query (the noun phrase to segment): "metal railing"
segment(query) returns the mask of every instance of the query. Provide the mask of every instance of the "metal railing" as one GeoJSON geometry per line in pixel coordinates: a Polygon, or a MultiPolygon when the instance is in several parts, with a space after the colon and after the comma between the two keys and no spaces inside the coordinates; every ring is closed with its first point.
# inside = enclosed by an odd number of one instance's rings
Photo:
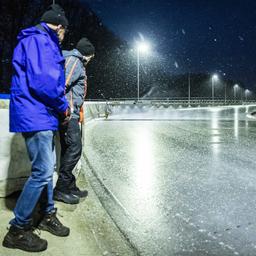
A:
{"type": "Polygon", "coordinates": [[[199,105],[208,106],[215,106],[236,105],[247,105],[256,104],[256,99],[230,99],[216,98],[213,100],[210,98],[205,97],[199,98],[191,98],[189,101],[188,98],[176,97],[174,98],[158,98],[140,99],[138,102],[137,98],[111,98],[108,100],[104,99],[106,100],[90,99],[85,101],[90,102],[100,102],[98,101],[104,102],[115,105],[116,104],[136,104],[157,105],[171,105],[192,106],[201,106],[199,105]]]}

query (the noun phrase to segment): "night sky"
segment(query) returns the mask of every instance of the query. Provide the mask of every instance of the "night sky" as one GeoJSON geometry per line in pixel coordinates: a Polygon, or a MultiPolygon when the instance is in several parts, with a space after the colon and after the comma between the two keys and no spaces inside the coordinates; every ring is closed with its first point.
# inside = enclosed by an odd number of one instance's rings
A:
{"type": "Polygon", "coordinates": [[[213,1],[209,0],[168,0],[86,0],[90,7],[101,19],[106,26],[116,34],[128,42],[132,46],[135,40],[139,38],[139,32],[151,43],[153,50],[162,61],[165,69],[174,74],[193,72],[197,73],[202,72],[212,73],[217,72],[220,76],[243,82],[246,88],[256,88],[256,1],[250,0],[233,1],[231,0],[217,0],[213,1]]]}

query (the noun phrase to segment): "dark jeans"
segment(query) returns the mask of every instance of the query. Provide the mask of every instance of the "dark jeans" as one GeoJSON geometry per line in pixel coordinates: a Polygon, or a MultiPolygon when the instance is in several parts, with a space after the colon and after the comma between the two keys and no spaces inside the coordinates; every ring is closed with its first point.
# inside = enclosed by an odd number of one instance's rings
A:
{"type": "Polygon", "coordinates": [[[56,185],[56,189],[60,191],[65,193],[69,193],[72,189],[76,188],[75,176],[71,173],[78,162],[81,156],[82,150],[82,144],[81,133],[78,120],[79,119],[71,118],[68,123],[64,125],[60,125],[60,131],[59,129],[60,136],[61,150],[61,154],[59,174],[58,180],[56,185]]]}
{"type": "Polygon", "coordinates": [[[32,214],[35,207],[41,196],[43,196],[43,200],[41,202],[41,209],[43,212],[48,213],[54,210],[53,191],[53,175],[54,169],[56,162],[56,157],[54,143],[54,131],[40,131],[36,132],[23,133],[29,157],[32,164],[31,176],[30,176],[25,184],[22,192],[17,202],[14,212],[15,218],[10,221],[10,224],[15,226],[22,227],[26,226],[31,224],[32,218],[32,214]]]}

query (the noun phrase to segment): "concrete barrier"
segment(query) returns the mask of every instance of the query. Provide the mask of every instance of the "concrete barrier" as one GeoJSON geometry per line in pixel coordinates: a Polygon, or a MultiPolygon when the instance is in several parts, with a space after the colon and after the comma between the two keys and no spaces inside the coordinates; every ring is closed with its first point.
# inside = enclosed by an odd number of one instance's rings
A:
{"type": "MultiPolygon", "coordinates": [[[[22,188],[23,185],[27,178],[30,168],[30,163],[26,151],[25,144],[23,139],[19,134],[9,133],[9,112],[8,108],[1,108],[0,111],[0,173],[0,198],[22,188]]],[[[3,106],[3,103],[0,105],[3,106]]]]}
{"type": "MultiPolygon", "coordinates": [[[[31,165],[28,157],[24,141],[21,134],[9,133],[9,99],[0,99],[0,197],[5,197],[16,191],[21,190],[27,178],[30,174],[31,169],[31,165]]],[[[102,102],[95,103],[85,103],[84,110],[85,120],[85,124],[90,121],[96,118],[102,118],[106,116],[107,110],[106,103],[102,102]]],[[[56,142],[57,156],[59,156],[60,146],[56,142]]],[[[56,181],[56,174],[55,179],[56,181]]]]}
{"type": "MultiPolygon", "coordinates": [[[[0,99],[0,197],[4,197],[22,188],[29,175],[31,167],[26,150],[24,140],[20,134],[9,133],[9,99],[0,99]]],[[[175,108],[171,105],[166,105],[162,102],[155,104],[149,101],[140,103],[128,102],[130,101],[122,102],[114,101],[112,102],[85,102],[84,107],[85,124],[82,129],[85,129],[87,124],[97,118],[107,118],[109,114],[117,115],[130,113],[134,114],[141,113],[149,113],[149,118],[152,118],[152,112],[157,113],[157,111],[163,111],[167,106],[169,110],[167,118],[172,118],[172,110],[175,118],[175,108]]],[[[81,161],[74,170],[75,175],[78,175],[82,168],[81,161]]],[[[255,105],[246,106],[246,113],[255,109],[255,105]]],[[[59,143],[56,143],[57,159],[59,159],[60,147],[59,143]]],[[[54,181],[58,178],[55,172],[54,181]]],[[[56,142],[59,141],[57,137],[56,142]]]]}

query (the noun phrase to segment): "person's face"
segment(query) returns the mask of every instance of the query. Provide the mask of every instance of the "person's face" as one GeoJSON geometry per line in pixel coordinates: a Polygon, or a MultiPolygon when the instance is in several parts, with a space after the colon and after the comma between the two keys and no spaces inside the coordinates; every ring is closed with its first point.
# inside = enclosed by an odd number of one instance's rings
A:
{"type": "Polygon", "coordinates": [[[93,55],[87,56],[83,56],[83,61],[85,67],[94,57],[94,53],[93,55]]]}
{"type": "Polygon", "coordinates": [[[60,43],[64,40],[65,35],[66,31],[66,28],[61,25],[58,25],[57,30],[56,30],[60,43]]]}

